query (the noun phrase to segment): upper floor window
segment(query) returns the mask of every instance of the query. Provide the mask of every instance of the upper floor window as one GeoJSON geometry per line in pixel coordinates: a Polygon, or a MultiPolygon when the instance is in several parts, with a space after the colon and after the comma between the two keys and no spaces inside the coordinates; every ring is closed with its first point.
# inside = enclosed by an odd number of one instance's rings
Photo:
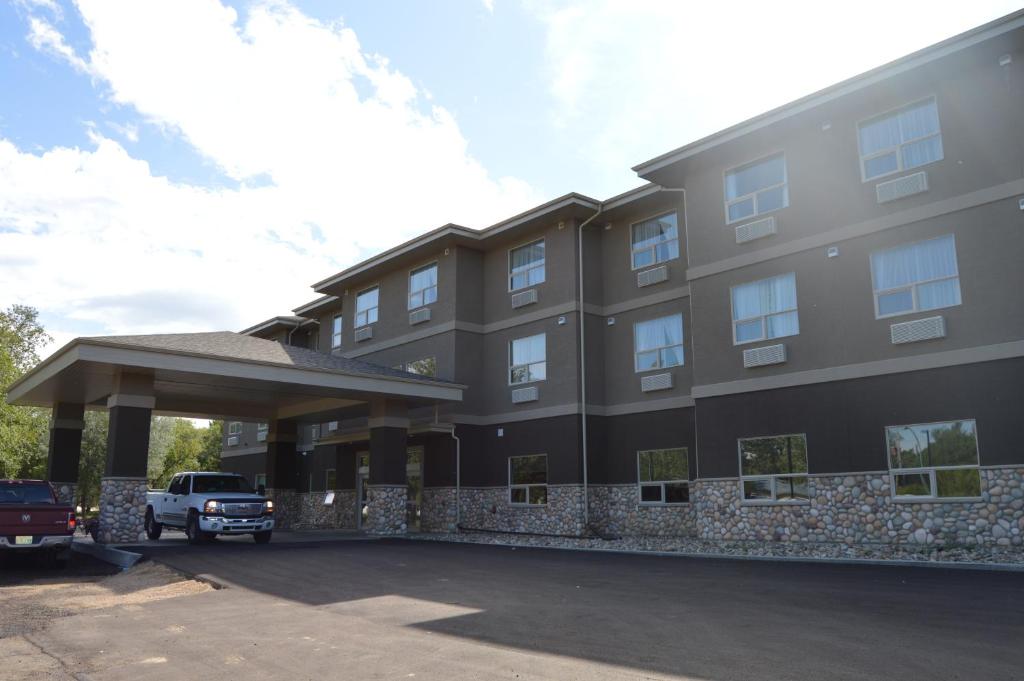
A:
{"type": "Polygon", "coordinates": [[[679,448],[642,451],[638,452],[638,479],[640,504],[668,504],[689,502],[688,455],[687,447],[679,448]]]}
{"type": "Polygon", "coordinates": [[[437,377],[437,367],[436,356],[407,362],[404,366],[404,371],[426,377],[437,377]]]}
{"type": "Polygon", "coordinates": [[[408,309],[412,310],[436,302],[437,298],[437,262],[412,271],[409,277],[409,290],[408,309]]]}
{"type": "Polygon", "coordinates": [[[954,235],[945,236],[872,253],[871,264],[876,313],[877,318],[930,310],[959,305],[961,300],[954,235]]]}
{"type": "Polygon", "coordinates": [[[895,111],[878,116],[859,125],[859,142],[862,176],[865,181],[921,166],[943,159],[943,149],[936,102],[933,97],[895,111]]]}
{"type": "Polygon", "coordinates": [[[806,436],[802,434],[739,439],[740,469],[743,501],[805,501],[809,500],[808,483],[808,465],[806,436]]]}
{"type": "Polygon", "coordinates": [[[355,327],[358,328],[376,322],[378,318],[379,288],[375,287],[357,294],[356,307],[355,327]]]}
{"type": "Polygon", "coordinates": [[[542,239],[535,242],[513,249],[509,253],[509,290],[513,291],[545,282],[545,241],[542,239]]]}
{"type": "Polygon", "coordinates": [[[229,435],[239,435],[242,431],[242,422],[233,421],[228,423],[228,431],[229,435]]]}
{"type": "Polygon", "coordinates": [[[799,326],[795,280],[795,272],[736,286],[731,289],[734,345],[800,334],[799,326]]]}
{"type": "Polygon", "coordinates": [[[342,347],[342,336],[343,318],[341,314],[333,316],[332,325],[332,334],[331,345],[332,349],[337,349],[342,347]]]}
{"type": "Polygon", "coordinates": [[[526,505],[542,505],[547,503],[547,455],[518,456],[509,458],[509,500],[511,504],[526,505]]]}
{"type": "Polygon", "coordinates": [[[321,428],[320,424],[314,424],[311,428],[311,439],[314,443],[319,440],[321,435],[321,428]]]}
{"type": "Polygon", "coordinates": [[[542,333],[534,336],[511,340],[509,353],[510,359],[509,384],[513,385],[545,380],[546,376],[546,334],[542,333]]]}
{"type": "Polygon", "coordinates": [[[897,498],[975,498],[981,495],[979,463],[975,421],[972,419],[946,422],[886,427],[889,466],[892,476],[893,495],[897,498]]]}
{"type": "Polygon", "coordinates": [[[678,258],[679,250],[677,216],[676,212],[664,215],[631,225],[632,268],[636,269],[678,258]]]}
{"type": "Polygon", "coordinates": [[[259,423],[257,427],[257,441],[260,442],[266,441],[269,430],[269,423],[259,423]]]}
{"type": "Polygon", "coordinates": [[[785,155],[781,153],[728,171],[725,177],[725,186],[727,221],[731,223],[780,209],[788,206],[788,191],[785,155]]]}
{"type": "Polygon", "coordinates": [[[682,315],[678,314],[656,319],[638,322],[634,326],[635,356],[635,371],[639,372],[676,366],[684,364],[683,334],[682,315]]]}

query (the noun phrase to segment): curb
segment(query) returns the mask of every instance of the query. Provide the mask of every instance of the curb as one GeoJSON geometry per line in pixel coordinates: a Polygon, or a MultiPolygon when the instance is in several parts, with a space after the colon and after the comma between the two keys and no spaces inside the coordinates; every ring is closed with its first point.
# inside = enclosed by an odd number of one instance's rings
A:
{"type": "Polygon", "coordinates": [[[405,538],[412,541],[489,546],[497,546],[509,548],[601,553],[623,555],[723,560],[794,563],[896,567],[917,567],[962,570],[1004,572],[1024,572],[1024,564],[944,561],[923,561],[892,559],[828,558],[819,557],[742,555],[713,553],[633,550],[629,549],[609,549],[585,547],[570,547],[527,545],[504,542],[481,542],[423,538],[410,536],[405,538]]]}
{"type": "Polygon", "coordinates": [[[142,554],[132,552],[100,544],[73,541],[71,545],[71,550],[92,556],[98,559],[126,570],[134,565],[143,557],[142,554]]]}

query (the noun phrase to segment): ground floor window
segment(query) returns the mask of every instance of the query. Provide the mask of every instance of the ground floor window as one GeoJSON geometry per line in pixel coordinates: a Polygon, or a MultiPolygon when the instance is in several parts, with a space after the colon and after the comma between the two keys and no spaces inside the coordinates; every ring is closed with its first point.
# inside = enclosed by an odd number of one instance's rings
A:
{"type": "Polygon", "coordinates": [[[518,505],[542,505],[547,503],[547,455],[531,455],[529,456],[518,456],[509,458],[509,499],[511,504],[518,505]]]}
{"type": "Polygon", "coordinates": [[[337,482],[336,469],[327,469],[325,472],[325,490],[329,491],[333,490],[337,488],[337,482]]]}
{"type": "Polygon", "coordinates": [[[638,451],[638,472],[639,500],[642,505],[676,504],[689,502],[688,448],[678,448],[638,451]]]}
{"type": "Polygon", "coordinates": [[[266,474],[256,474],[254,482],[255,482],[255,488],[258,490],[261,486],[265,488],[266,486],[266,474]]]}
{"type": "Polygon", "coordinates": [[[894,498],[912,499],[931,498],[978,498],[981,493],[979,462],[975,421],[973,419],[886,427],[886,438],[894,498]]]}
{"type": "Polygon", "coordinates": [[[801,434],[739,439],[740,471],[743,500],[749,502],[803,502],[809,500],[807,471],[808,466],[806,436],[801,434]]]}

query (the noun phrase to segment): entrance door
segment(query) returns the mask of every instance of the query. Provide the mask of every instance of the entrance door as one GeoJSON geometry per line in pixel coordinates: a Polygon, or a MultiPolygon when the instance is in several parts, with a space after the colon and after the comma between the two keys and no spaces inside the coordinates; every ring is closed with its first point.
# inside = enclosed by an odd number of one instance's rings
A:
{"type": "Polygon", "coordinates": [[[369,468],[369,454],[366,452],[357,453],[357,463],[356,488],[357,492],[356,519],[356,527],[362,529],[367,521],[368,515],[368,490],[369,468]]]}
{"type": "Polygon", "coordinates": [[[423,462],[424,450],[422,446],[407,448],[407,481],[406,526],[409,531],[419,531],[420,527],[423,480],[423,462]]]}

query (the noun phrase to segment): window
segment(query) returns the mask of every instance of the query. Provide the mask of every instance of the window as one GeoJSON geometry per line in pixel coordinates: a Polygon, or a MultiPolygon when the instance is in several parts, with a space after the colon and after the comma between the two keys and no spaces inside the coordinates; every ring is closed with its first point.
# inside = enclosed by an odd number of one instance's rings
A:
{"type": "Polygon", "coordinates": [[[638,451],[638,474],[639,496],[640,504],[676,504],[689,502],[688,461],[688,448],[680,448],[638,451]]]}
{"type": "Polygon", "coordinates": [[[509,290],[513,291],[545,282],[545,241],[542,239],[538,241],[511,250],[509,254],[509,290]]]}
{"type": "Polygon", "coordinates": [[[233,421],[228,423],[228,435],[239,435],[242,430],[242,422],[233,421]]]}
{"type": "Polygon", "coordinates": [[[510,364],[509,381],[510,385],[527,383],[546,379],[546,334],[542,334],[510,341],[510,364]]]}
{"type": "Polygon", "coordinates": [[[338,421],[330,421],[332,422],[328,422],[327,426],[329,432],[333,432],[338,430],[339,425],[338,421]]]}
{"type": "Polygon", "coordinates": [[[343,316],[340,314],[333,316],[332,327],[331,349],[336,349],[341,348],[342,344],[343,316]]]}
{"type": "Polygon", "coordinates": [[[684,364],[682,314],[676,314],[671,316],[639,322],[634,325],[635,356],[635,371],[639,372],[676,366],[684,364]]]}
{"type": "Polygon", "coordinates": [[[314,443],[320,439],[320,432],[321,428],[320,424],[314,424],[311,428],[311,438],[314,443]]]}
{"type": "Polygon", "coordinates": [[[257,492],[261,486],[266,488],[266,474],[256,474],[254,477],[255,487],[257,492]]]}
{"type": "Polygon", "coordinates": [[[437,262],[410,272],[409,281],[409,290],[408,309],[411,310],[437,302],[437,262]]]}
{"type": "Polygon", "coordinates": [[[961,301],[955,243],[953,234],[873,253],[871,257],[872,278],[875,298],[876,318],[886,317],[959,305],[961,301]]]}
{"type": "Polygon", "coordinates": [[[409,362],[405,364],[404,370],[410,373],[428,377],[437,377],[436,357],[430,357],[409,362]]]}
{"type": "Polygon", "coordinates": [[[355,326],[357,328],[371,324],[378,320],[378,312],[379,290],[378,286],[362,292],[357,295],[355,326]]]}
{"type": "Polygon", "coordinates": [[[266,441],[268,435],[269,427],[269,423],[259,423],[257,427],[257,441],[262,442],[266,441]]]}
{"type": "Polygon", "coordinates": [[[979,464],[975,420],[960,420],[945,422],[886,427],[886,434],[889,462],[892,479],[893,496],[897,498],[977,498],[981,495],[979,464]]]}
{"type": "Polygon", "coordinates": [[[736,286],[731,289],[734,341],[735,345],[800,334],[797,307],[797,299],[794,272],[771,278],[736,286]]]}
{"type": "Polygon", "coordinates": [[[785,156],[780,154],[728,171],[725,177],[727,223],[731,223],[780,209],[788,206],[788,189],[785,156]]]}
{"type": "Polygon", "coordinates": [[[632,268],[636,269],[678,258],[679,250],[677,216],[675,212],[631,225],[632,268]]]}
{"type": "Polygon", "coordinates": [[[327,469],[325,472],[325,490],[329,491],[333,490],[337,488],[337,484],[336,469],[327,469]]]}
{"type": "Polygon", "coordinates": [[[943,159],[943,150],[936,101],[932,98],[925,101],[916,103],[897,111],[885,114],[860,124],[858,131],[862,176],[865,181],[932,163],[943,159]]]}
{"type": "Polygon", "coordinates": [[[547,503],[547,459],[546,455],[515,456],[509,458],[509,475],[510,503],[517,505],[542,505],[547,503]]]}
{"type": "Polygon", "coordinates": [[[809,500],[806,436],[800,434],[744,439],[739,440],[740,469],[743,500],[755,502],[800,502],[809,500]]]}

